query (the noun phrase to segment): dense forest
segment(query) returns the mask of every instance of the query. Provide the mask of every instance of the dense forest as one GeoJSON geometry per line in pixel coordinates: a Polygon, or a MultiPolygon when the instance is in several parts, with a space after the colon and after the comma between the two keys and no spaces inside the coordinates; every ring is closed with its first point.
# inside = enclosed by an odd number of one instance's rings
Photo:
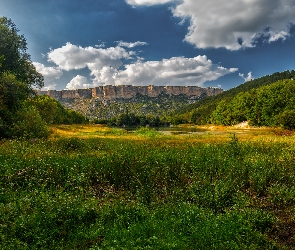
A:
{"type": "Polygon", "coordinates": [[[294,87],[295,71],[293,70],[289,71],[279,72],[250,81],[224,92],[216,96],[205,98],[178,111],[169,119],[178,124],[183,123],[206,124],[212,123],[226,125],[231,125],[248,120],[252,125],[265,126],[278,126],[282,125],[291,129],[292,125],[291,119],[295,119],[292,113],[294,109],[294,97],[291,95],[294,94],[294,87]]]}
{"type": "Polygon", "coordinates": [[[233,99],[228,102],[226,99],[219,102],[216,108],[211,115],[211,122],[215,124],[230,125],[236,124],[243,121],[249,121],[251,125],[262,126],[282,126],[286,128],[295,128],[295,99],[294,95],[295,91],[295,80],[281,80],[273,84],[237,94],[233,99]]]}

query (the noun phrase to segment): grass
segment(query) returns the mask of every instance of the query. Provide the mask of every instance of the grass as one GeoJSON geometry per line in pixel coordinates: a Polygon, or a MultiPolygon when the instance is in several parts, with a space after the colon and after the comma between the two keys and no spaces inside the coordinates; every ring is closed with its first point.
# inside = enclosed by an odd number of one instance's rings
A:
{"type": "Polygon", "coordinates": [[[166,136],[152,130],[142,129],[130,134],[122,130],[93,126],[60,126],[52,128],[52,138],[47,141],[2,141],[0,145],[0,249],[292,249],[295,245],[295,215],[294,211],[295,199],[295,150],[294,135],[279,132],[273,130],[251,131],[248,135],[236,133],[220,133],[166,136]]]}

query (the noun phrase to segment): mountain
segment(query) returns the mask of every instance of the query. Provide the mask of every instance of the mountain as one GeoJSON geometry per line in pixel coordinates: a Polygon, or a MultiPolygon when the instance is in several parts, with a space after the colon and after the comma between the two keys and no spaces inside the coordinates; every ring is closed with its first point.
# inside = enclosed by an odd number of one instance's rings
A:
{"type": "Polygon", "coordinates": [[[147,86],[141,86],[123,85],[119,86],[107,85],[89,89],[66,90],[58,91],[54,90],[44,91],[38,91],[39,95],[47,95],[58,100],[67,108],[78,111],[90,119],[109,119],[117,116],[122,113],[132,113],[138,116],[145,115],[164,116],[184,107],[189,104],[196,102],[206,97],[216,95],[223,92],[223,90],[219,88],[203,88],[196,86],[155,86],[151,85],[147,86]]]}

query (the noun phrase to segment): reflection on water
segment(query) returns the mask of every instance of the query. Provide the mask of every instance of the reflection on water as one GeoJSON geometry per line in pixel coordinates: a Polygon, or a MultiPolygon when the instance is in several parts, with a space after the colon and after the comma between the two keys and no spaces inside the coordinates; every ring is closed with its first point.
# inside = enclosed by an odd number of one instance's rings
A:
{"type": "MultiPolygon", "coordinates": [[[[161,132],[165,134],[186,134],[199,133],[203,133],[209,131],[208,129],[193,127],[154,127],[150,129],[153,129],[157,131],[161,132]]],[[[131,133],[132,133],[138,129],[138,127],[125,127],[124,129],[131,133]]]]}
{"type": "MultiPolygon", "coordinates": [[[[231,135],[235,134],[242,135],[267,135],[271,132],[270,131],[269,129],[254,128],[248,129],[250,128],[244,129],[243,128],[227,127],[214,129],[214,126],[206,128],[202,128],[195,126],[180,127],[174,126],[176,127],[153,127],[149,128],[159,132],[166,135],[191,135],[196,134],[194,135],[211,134],[217,134],[221,135],[221,134],[225,135],[227,134],[231,135]]],[[[139,127],[125,127],[121,129],[123,129],[128,132],[132,133],[141,128],[139,127]]]]}

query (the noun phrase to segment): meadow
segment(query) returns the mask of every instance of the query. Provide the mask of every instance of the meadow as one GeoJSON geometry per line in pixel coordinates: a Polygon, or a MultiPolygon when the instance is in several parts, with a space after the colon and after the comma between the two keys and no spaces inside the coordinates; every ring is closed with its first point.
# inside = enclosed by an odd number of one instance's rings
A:
{"type": "Polygon", "coordinates": [[[51,137],[47,140],[1,140],[0,145],[0,249],[295,249],[295,136],[292,132],[276,129],[225,130],[225,133],[217,129],[211,132],[180,135],[165,135],[151,129],[143,128],[129,134],[124,130],[91,125],[83,126],[60,125],[51,128],[51,137]]]}

